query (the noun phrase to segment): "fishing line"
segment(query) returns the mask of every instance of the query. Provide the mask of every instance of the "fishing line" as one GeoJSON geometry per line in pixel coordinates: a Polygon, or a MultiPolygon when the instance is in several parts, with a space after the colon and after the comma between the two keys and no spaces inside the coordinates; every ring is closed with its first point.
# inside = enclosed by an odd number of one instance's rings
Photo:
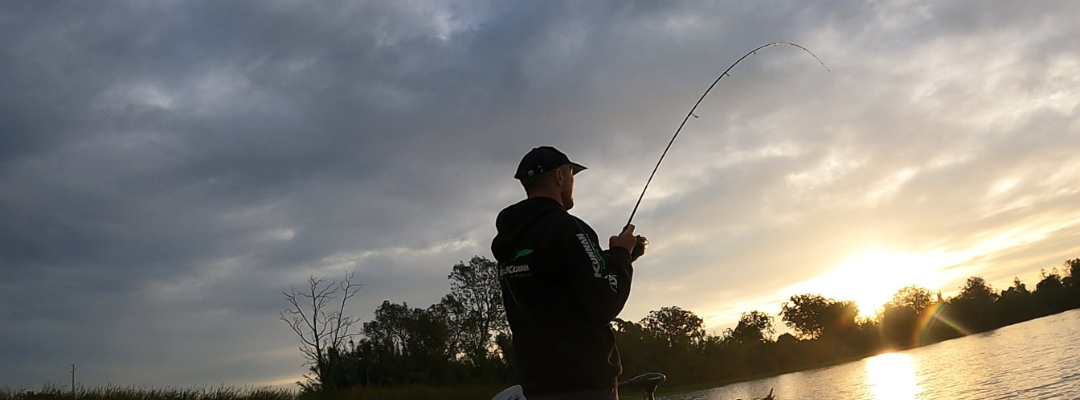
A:
{"type": "Polygon", "coordinates": [[[773,42],[761,46],[745,54],[727,68],[705,91],[686,115],[680,124],[664,150],[648,179],[641,193],[627,222],[626,226],[630,225],[643,198],[660,165],[677,137],[691,116],[698,118],[694,113],[697,107],[722,78],[728,75],[729,72],[744,59],[752,55],[765,48],[782,45],[794,46],[804,51],[814,57],[827,71],[831,71],[813,52],[802,46],[794,43],[786,42],[773,42]]]}

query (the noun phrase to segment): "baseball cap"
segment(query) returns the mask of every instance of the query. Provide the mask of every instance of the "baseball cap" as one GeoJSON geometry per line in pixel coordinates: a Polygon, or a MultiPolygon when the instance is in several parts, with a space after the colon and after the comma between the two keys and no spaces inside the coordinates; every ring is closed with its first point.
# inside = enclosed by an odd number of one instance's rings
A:
{"type": "Polygon", "coordinates": [[[570,161],[565,154],[551,146],[541,146],[532,149],[524,156],[519,164],[514,178],[519,180],[524,178],[536,176],[553,170],[563,165],[570,164],[572,168],[572,173],[575,174],[587,168],[579,164],[570,161]]]}

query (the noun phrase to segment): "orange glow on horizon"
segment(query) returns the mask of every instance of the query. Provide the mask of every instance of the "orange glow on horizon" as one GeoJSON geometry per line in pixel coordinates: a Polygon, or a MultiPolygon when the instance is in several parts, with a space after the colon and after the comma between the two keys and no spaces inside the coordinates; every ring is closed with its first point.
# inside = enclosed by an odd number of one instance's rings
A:
{"type": "Polygon", "coordinates": [[[895,253],[875,249],[861,252],[849,258],[833,269],[817,277],[788,287],[782,290],[781,294],[786,297],[801,294],[817,294],[840,301],[854,301],[858,307],[860,317],[874,317],[879,309],[900,289],[906,286],[917,285],[934,291],[950,278],[952,274],[942,273],[942,269],[963,262],[967,257],[957,253],[930,252],[918,254],[895,253]]]}

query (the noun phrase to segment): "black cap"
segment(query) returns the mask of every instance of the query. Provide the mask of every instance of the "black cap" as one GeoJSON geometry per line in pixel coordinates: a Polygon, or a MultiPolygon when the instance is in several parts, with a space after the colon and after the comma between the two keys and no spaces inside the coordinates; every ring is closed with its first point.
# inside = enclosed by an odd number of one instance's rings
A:
{"type": "Polygon", "coordinates": [[[553,170],[563,165],[570,164],[572,167],[572,173],[575,174],[587,168],[579,164],[570,161],[566,155],[553,147],[547,146],[540,146],[532,149],[524,156],[519,164],[514,178],[519,180],[524,178],[536,176],[553,170]]]}

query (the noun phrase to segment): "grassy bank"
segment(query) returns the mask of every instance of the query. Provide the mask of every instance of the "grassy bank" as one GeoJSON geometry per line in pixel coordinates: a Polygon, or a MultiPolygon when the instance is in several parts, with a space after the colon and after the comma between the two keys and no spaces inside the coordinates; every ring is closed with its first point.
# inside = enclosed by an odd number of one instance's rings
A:
{"type": "Polygon", "coordinates": [[[46,387],[40,390],[20,390],[0,388],[0,400],[366,400],[370,399],[389,400],[424,400],[428,399],[451,400],[466,400],[489,399],[505,387],[478,385],[465,385],[445,387],[439,387],[419,385],[410,385],[391,388],[359,388],[335,392],[306,395],[298,395],[297,390],[262,388],[246,388],[242,389],[229,387],[176,389],[172,388],[159,389],[140,387],[107,387],[79,390],[77,394],[57,386],[46,387]]]}
{"type": "Polygon", "coordinates": [[[443,387],[420,385],[409,385],[390,388],[360,387],[343,391],[304,396],[299,400],[359,400],[363,399],[410,400],[487,400],[506,388],[501,386],[473,385],[463,385],[443,387]]]}
{"type": "MultiPolygon", "coordinates": [[[[487,400],[506,387],[501,386],[479,385],[462,385],[443,387],[420,385],[407,385],[390,388],[363,387],[333,392],[299,395],[297,390],[291,389],[216,387],[172,388],[121,387],[111,386],[80,390],[75,394],[60,386],[48,386],[40,390],[20,390],[0,388],[0,400],[366,400],[370,399],[387,400],[487,400]]],[[[789,373],[827,367],[864,358],[864,356],[844,359],[833,362],[787,371],[780,371],[728,380],[675,386],[660,385],[656,394],[660,397],[714,388],[738,382],[751,381],[789,373]]],[[[622,392],[619,397],[630,399],[638,398],[639,394],[635,392],[622,392]]]]}
{"type": "Polygon", "coordinates": [[[140,387],[123,387],[111,386],[89,389],[82,389],[74,393],[58,386],[47,386],[40,390],[30,390],[0,389],[0,400],[159,400],[297,400],[297,395],[295,390],[263,388],[247,388],[243,389],[230,387],[172,388],[161,389],[140,387]]]}

